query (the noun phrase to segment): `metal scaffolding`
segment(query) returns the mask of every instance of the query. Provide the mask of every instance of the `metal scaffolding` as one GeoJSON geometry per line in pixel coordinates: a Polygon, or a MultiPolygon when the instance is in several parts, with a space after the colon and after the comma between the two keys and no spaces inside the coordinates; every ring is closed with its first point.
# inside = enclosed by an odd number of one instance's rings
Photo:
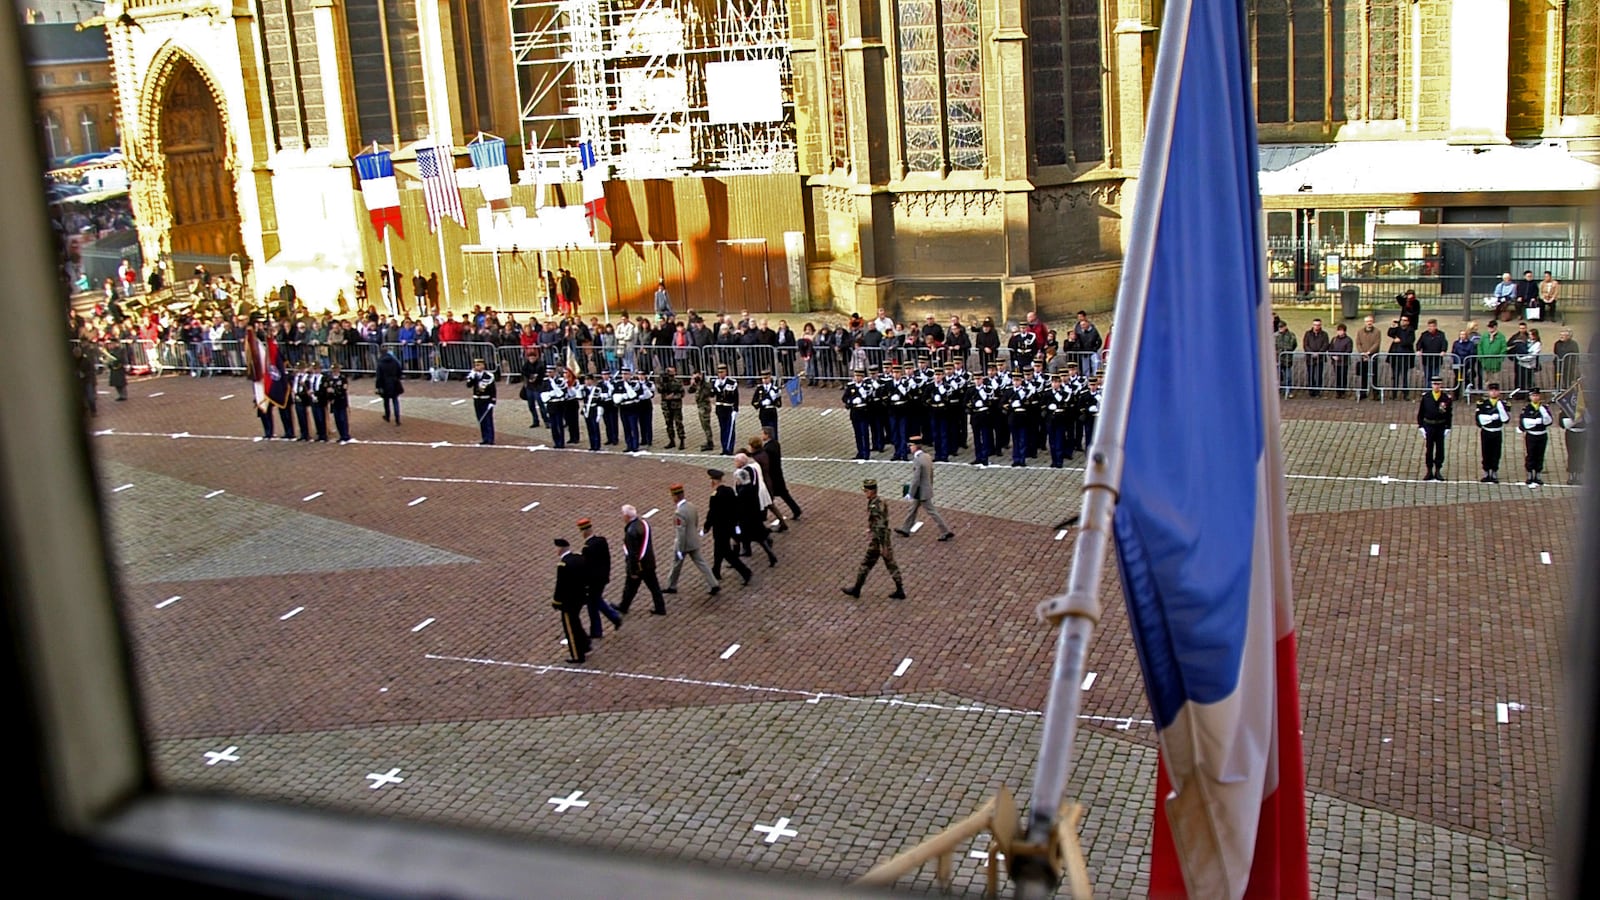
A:
{"type": "Polygon", "coordinates": [[[788,0],[509,0],[527,178],[547,182],[576,180],[577,145],[592,140],[599,163],[621,178],[652,178],[735,172],[793,172],[797,170],[792,77],[788,55],[788,0]]]}

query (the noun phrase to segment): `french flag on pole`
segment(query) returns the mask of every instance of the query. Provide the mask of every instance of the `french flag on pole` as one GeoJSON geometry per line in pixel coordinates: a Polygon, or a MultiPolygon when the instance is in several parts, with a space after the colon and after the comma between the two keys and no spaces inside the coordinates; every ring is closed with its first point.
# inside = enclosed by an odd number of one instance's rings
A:
{"type": "Polygon", "coordinates": [[[1143,320],[1118,321],[1116,364],[1134,365],[1121,487],[1113,523],[1122,582],[1160,745],[1150,890],[1156,897],[1309,898],[1304,780],[1283,474],[1258,182],[1257,142],[1244,0],[1175,0],[1167,6],[1152,91],[1147,136],[1118,308],[1131,309],[1130,298],[1145,297],[1143,320]]]}
{"type": "Polygon", "coordinates": [[[354,160],[359,178],[364,202],[368,209],[371,222],[380,239],[384,236],[384,226],[390,226],[400,237],[404,238],[398,187],[389,151],[375,151],[359,155],[354,160]]]}
{"type": "Polygon", "coordinates": [[[609,228],[610,223],[606,210],[606,201],[604,191],[605,172],[603,167],[599,165],[593,142],[585,140],[579,145],[579,154],[582,177],[582,197],[590,223],[591,233],[595,232],[594,220],[604,221],[609,228]]]}

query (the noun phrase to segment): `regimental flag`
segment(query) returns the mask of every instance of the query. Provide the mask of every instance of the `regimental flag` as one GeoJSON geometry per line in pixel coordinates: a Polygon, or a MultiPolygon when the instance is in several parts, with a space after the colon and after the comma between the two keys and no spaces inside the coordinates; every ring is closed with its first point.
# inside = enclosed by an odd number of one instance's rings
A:
{"type": "Polygon", "coordinates": [[[375,151],[356,156],[355,161],[364,201],[374,228],[381,240],[384,236],[384,225],[391,226],[398,236],[404,238],[398,188],[389,151],[375,151]]]}
{"type": "Polygon", "coordinates": [[[465,228],[465,216],[455,175],[453,154],[450,147],[435,146],[418,148],[416,153],[419,173],[422,178],[425,202],[429,218],[430,232],[436,232],[442,219],[449,217],[465,228]]]}
{"type": "Polygon", "coordinates": [[[1128,309],[1147,297],[1142,321],[1118,319],[1116,365],[1134,365],[1127,407],[1126,449],[1114,526],[1122,583],[1160,745],[1150,884],[1151,896],[1302,898],[1309,897],[1303,767],[1284,487],[1257,170],[1257,142],[1244,0],[1175,0],[1167,5],[1153,87],[1141,175],[1117,308],[1128,309]],[[1228,284],[1235,290],[1197,295],[1196,284],[1228,284]]]}
{"type": "Polygon", "coordinates": [[[508,208],[511,195],[511,185],[504,139],[480,136],[479,140],[469,144],[468,149],[477,172],[479,187],[483,197],[492,209],[508,208]]]}
{"type": "Polygon", "coordinates": [[[256,329],[252,327],[246,330],[246,362],[253,389],[255,404],[259,411],[266,412],[273,406],[284,408],[288,401],[288,378],[281,365],[280,353],[275,341],[269,337],[264,340],[258,337],[256,329]]]}
{"type": "Polygon", "coordinates": [[[579,147],[580,164],[582,175],[582,195],[592,234],[598,236],[594,220],[603,221],[609,228],[611,224],[606,211],[606,203],[604,191],[605,171],[599,164],[592,142],[584,140],[579,147]]]}

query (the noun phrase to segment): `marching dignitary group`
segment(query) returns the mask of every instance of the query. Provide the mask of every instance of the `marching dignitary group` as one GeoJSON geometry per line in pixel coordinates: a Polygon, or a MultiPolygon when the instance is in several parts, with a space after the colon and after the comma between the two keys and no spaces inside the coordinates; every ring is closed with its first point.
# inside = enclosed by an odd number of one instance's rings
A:
{"type": "MultiPolygon", "coordinates": [[[[1584,440],[1589,421],[1587,406],[1580,397],[1571,408],[1563,408],[1546,400],[1544,393],[1536,387],[1528,391],[1528,401],[1514,418],[1497,382],[1491,382],[1475,406],[1474,413],[1480,436],[1482,483],[1498,483],[1503,450],[1503,432],[1511,423],[1524,439],[1525,485],[1542,486],[1550,429],[1558,420],[1564,432],[1568,463],[1568,484],[1582,484],[1584,472],[1584,440]]],[[[1425,480],[1443,480],[1444,448],[1453,420],[1454,396],[1443,389],[1443,379],[1434,376],[1431,380],[1432,389],[1424,394],[1418,404],[1417,427],[1425,442],[1425,480]]]]}

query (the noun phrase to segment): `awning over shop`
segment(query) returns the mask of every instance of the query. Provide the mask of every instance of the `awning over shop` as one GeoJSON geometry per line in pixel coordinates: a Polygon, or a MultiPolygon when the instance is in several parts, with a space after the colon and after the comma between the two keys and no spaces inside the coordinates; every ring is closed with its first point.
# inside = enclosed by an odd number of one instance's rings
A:
{"type": "Polygon", "coordinates": [[[1534,144],[1483,146],[1456,146],[1445,142],[1396,140],[1310,145],[1263,145],[1260,150],[1260,183],[1265,206],[1277,209],[1353,206],[1500,205],[1551,205],[1586,202],[1581,193],[1600,188],[1600,167],[1570,155],[1564,141],[1547,141],[1534,144]]]}
{"type": "Polygon", "coordinates": [[[127,195],[129,191],[125,189],[111,189],[81,193],[64,198],[59,202],[63,204],[87,205],[119,198],[127,195]]]}

